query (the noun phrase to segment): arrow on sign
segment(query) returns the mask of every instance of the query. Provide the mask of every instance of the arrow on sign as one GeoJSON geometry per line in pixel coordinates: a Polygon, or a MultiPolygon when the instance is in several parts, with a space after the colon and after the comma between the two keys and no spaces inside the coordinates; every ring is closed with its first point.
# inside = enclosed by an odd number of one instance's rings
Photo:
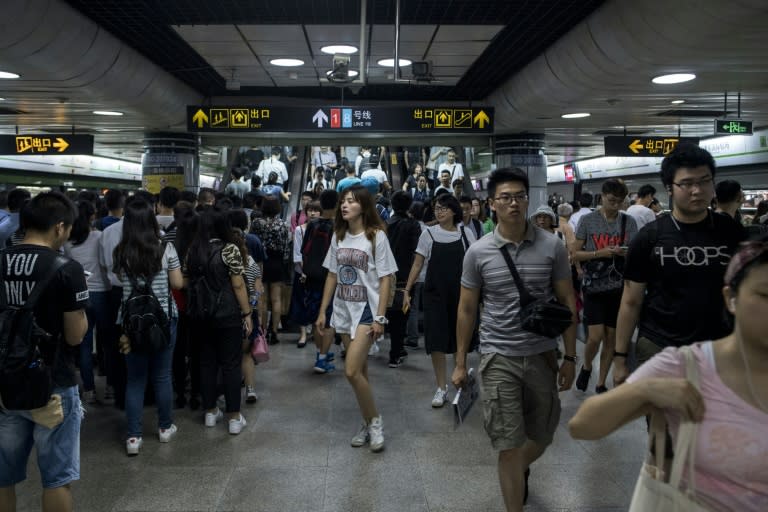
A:
{"type": "Polygon", "coordinates": [[[639,139],[635,139],[628,147],[634,154],[639,154],[640,150],[644,149],[643,148],[643,145],[639,139]]]}
{"type": "Polygon", "coordinates": [[[473,122],[478,125],[480,129],[484,128],[486,123],[490,123],[490,119],[486,113],[482,110],[474,117],[473,122]]]}
{"type": "Polygon", "coordinates": [[[209,118],[208,117],[202,109],[198,109],[198,110],[192,118],[192,122],[197,124],[197,128],[202,128],[204,124],[208,122],[209,118]]]}
{"type": "Polygon", "coordinates": [[[58,152],[62,152],[66,150],[69,146],[70,144],[63,139],[64,138],[57,137],[56,140],[52,145],[54,148],[58,148],[58,152]]]}
{"type": "Polygon", "coordinates": [[[312,118],[312,122],[314,123],[316,122],[318,128],[322,128],[324,122],[326,123],[328,122],[328,118],[326,114],[324,113],[322,109],[318,109],[318,110],[314,115],[312,118]]]}

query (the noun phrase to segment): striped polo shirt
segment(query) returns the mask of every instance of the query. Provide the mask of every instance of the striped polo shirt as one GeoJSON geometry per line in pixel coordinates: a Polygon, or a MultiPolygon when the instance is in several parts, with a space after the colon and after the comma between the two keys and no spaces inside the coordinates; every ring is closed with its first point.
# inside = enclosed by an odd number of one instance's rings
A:
{"type": "Polygon", "coordinates": [[[496,229],[471,245],[464,257],[461,283],[464,288],[481,289],[484,305],[482,309],[479,335],[481,353],[497,353],[507,356],[528,356],[555,349],[557,345],[556,339],[544,337],[522,329],[519,317],[520,305],[518,291],[500,248],[508,250],[523,281],[531,294],[538,298],[548,299],[554,296],[553,282],[571,278],[567,249],[558,237],[528,222],[524,239],[518,244],[502,238],[496,229]]]}

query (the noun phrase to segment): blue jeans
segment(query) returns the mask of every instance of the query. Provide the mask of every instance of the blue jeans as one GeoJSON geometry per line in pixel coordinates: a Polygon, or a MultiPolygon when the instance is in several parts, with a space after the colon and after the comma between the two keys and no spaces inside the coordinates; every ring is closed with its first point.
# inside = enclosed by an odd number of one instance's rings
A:
{"type": "Polygon", "coordinates": [[[424,282],[415,282],[411,291],[411,305],[408,316],[406,331],[406,338],[408,342],[417,343],[419,336],[418,322],[419,318],[423,286],[424,282]]]}
{"type": "Polygon", "coordinates": [[[98,336],[102,337],[105,333],[98,332],[98,324],[103,323],[102,319],[106,319],[108,314],[107,303],[107,298],[108,292],[90,292],[89,297],[89,304],[86,310],[88,325],[88,329],[81,343],[79,356],[80,362],[80,370],[84,391],[90,391],[95,389],[93,365],[93,336],[94,328],[97,328],[98,336]]]}
{"type": "Polygon", "coordinates": [[[152,378],[155,391],[155,398],[158,411],[158,425],[160,429],[165,429],[170,427],[172,423],[172,380],[171,375],[172,357],[176,339],[177,318],[172,318],[170,323],[171,329],[171,340],[169,346],[164,350],[151,354],[137,354],[132,352],[126,355],[127,375],[126,400],[127,437],[142,437],[142,417],[146,385],[148,376],[152,378]]]}
{"type": "Polygon", "coordinates": [[[80,430],[83,413],[76,385],[72,387],[56,387],[53,392],[62,396],[63,422],[51,429],[33,422],[29,411],[0,411],[0,487],[9,487],[25,480],[28,459],[34,444],[37,455],[37,465],[40,472],[43,487],[47,489],[60,487],[80,478],[80,430]]]}

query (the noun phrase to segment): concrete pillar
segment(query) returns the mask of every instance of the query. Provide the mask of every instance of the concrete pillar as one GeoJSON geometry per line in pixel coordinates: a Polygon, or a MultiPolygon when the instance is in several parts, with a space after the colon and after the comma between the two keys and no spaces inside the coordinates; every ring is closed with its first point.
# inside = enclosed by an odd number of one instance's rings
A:
{"type": "Polygon", "coordinates": [[[508,134],[504,135],[496,135],[495,140],[496,168],[517,167],[527,172],[530,186],[529,195],[529,214],[534,211],[540,206],[547,204],[547,160],[544,151],[544,134],[508,134]]]}
{"type": "Polygon", "coordinates": [[[200,187],[199,172],[199,163],[197,143],[197,138],[196,134],[167,132],[152,132],[144,134],[144,152],[142,156],[142,182],[145,189],[152,193],[157,193],[166,186],[172,186],[182,190],[188,190],[197,193],[200,187]]]}

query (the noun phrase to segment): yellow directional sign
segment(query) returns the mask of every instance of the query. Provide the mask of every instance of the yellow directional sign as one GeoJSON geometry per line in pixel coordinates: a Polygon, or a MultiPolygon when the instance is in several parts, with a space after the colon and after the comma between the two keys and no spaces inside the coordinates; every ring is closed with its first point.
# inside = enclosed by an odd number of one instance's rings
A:
{"type": "Polygon", "coordinates": [[[635,139],[629,144],[628,148],[635,154],[639,154],[641,150],[645,149],[643,144],[639,139],[635,139]]]}
{"type": "Polygon", "coordinates": [[[473,121],[480,129],[484,128],[487,123],[490,123],[490,119],[488,115],[482,110],[474,117],[473,121]]]}
{"type": "Polygon", "coordinates": [[[80,154],[93,154],[93,136],[89,135],[43,134],[25,134],[23,135],[0,135],[0,154],[13,155],[80,154]]]}
{"type": "Polygon", "coordinates": [[[453,112],[449,109],[434,109],[434,124],[436,128],[452,128],[452,118],[453,112]]]}
{"type": "Polygon", "coordinates": [[[208,116],[204,113],[203,109],[198,109],[192,118],[192,122],[197,125],[198,128],[202,128],[209,120],[208,116]]]}
{"type": "Polygon", "coordinates": [[[453,128],[472,128],[472,109],[456,109],[453,111],[454,117],[453,124],[453,128]]]}
{"type": "Polygon", "coordinates": [[[245,108],[241,108],[239,109],[230,109],[230,128],[249,128],[249,109],[245,108]]]}

